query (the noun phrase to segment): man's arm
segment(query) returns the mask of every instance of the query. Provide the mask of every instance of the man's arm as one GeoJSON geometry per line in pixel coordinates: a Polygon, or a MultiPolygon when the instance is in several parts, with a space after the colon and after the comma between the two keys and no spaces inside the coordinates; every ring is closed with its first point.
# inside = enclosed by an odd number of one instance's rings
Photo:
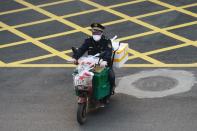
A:
{"type": "Polygon", "coordinates": [[[111,64],[112,52],[112,45],[111,40],[108,40],[107,45],[104,52],[105,52],[103,58],[102,58],[105,62],[106,60],[109,66],[111,64]]]}
{"type": "Polygon", "coordinates": [[[86,39],[83,44],[80,46],[75,54],[73,54],[73,59],[74,57],[77,61],[88,49],[88,43],[86,39]]]}

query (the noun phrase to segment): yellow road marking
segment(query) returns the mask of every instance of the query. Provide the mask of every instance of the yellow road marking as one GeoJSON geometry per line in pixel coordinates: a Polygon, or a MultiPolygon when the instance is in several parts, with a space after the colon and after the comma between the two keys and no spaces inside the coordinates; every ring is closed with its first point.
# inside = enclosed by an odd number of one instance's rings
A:
{"type": "MultiPolygon", "coordinates": [[[[27,59],[13,62],[7,64],[19,64],[31,62],[44,59],[49,58],[56,56],[55,54],[47,54],[49,55],[44,55],[40,56],[27,59]]],[[[72,52],[71,50],[65,50],[67,51],[63,51],[58,54],[64,54],[72,52]]]]}
{"type": "MultiPolygon", "coordinates": [[[[145,22],[133,17],[131,17],[122,13],[119,12],[105,7],[94,2],[87,0],[80,0],[85,3],[96,7],[111,13],[115,15],[123,18],[124,19],[128,20],[137,24],[139,24],[150,29],[154,30],[171,37],[184,42],[192,42],[192,41],[188,39],[178,35],[172,33],[168,31],[162,29],[158,27],[157,27],[145,22]]],[[[195,44],[194,46],[196,46],[195,44]]]]}
{"type": "Polygon", "coordinates": [[[167,30],[171,30],[179,28],[183,28],[184,27],[193,25],[197,24],[197,21],[193,21],[195,22],[191,22],[178,25],[164,28],[163,29],[167,30]]]}
{"type": "MultiPolygon", "coordinates": [[[[140,18],[143,18],[149,16],[160,14],[169,12],[175,10],[171,8],[170,9],[166,9],[159,11],[152,12],[150,13],[144,14],[137,16],[133,17],[138,19],[140,18]]],[[[183,9],[191,7],[197,6],[197,3],[193,4],[192,4],[181,6],[180,6],[177,8],[183,9]]]]}
{"type": "Polygon", "coordinates": [[[142,67],[146,68],[150,68],[148,67],[152,68],[156,67],[154,68],[158,67],[163,68],[161,67],[166,68],[170,67],[174,68],[189,67],[195,67],[196,69],[197,65],[197,64],[165,64],[161,65],[149,64],[124,64],[123,67],[130,67],[137,68],[141,67],[142,69],[142,67]]]}
{"type": "MultiPolygon", "coordinates": [[[[43,40],[56,37],[61,36],[62,36],[74,33],[79,32],[79,30],[72,30],[70,31],[59,33],[54,34],[40,37],[34,39],[39,40],[43,40]]],[[[1,45],[0,44],[0,48],[4,48],[18,45],[27,43],[27,40],[23,40],[25,41],[21,41],[7,44],[1,45]]],[[[119,20],[117,21],[113,21],[108,23],[104,23],[103,25],[107,25],[111,23],[112,25],[113,23],[116,24],[114,23],[125,21],[123,20],[119,20]]],[[[88,27],[86,27],[86,29],[91,29],[88,27]]],[[[12,28],[14,27],[9,27],[12,28]]]]}
{"type": "MultiPolygon", "coordinates": [[[[197,42],[195,41],[191,42],[178,45],[168,47],[154,50],[147,52],[141,54],[147,55],[150,55],[163,52],[172,50],[184,47],[196,44],[197,46],[197,42]]],[[[139,57],[135,56],[131,56],[127,59],[131,60],[139,57]]]]}
{"type": "MultiPolygon", "coordinates": [[[[36,38],[35,39],[39,40],[43,40],[56,37],[68,35],[74,33],[81,32],[78,30],[72,30],[70,31],[64,32],[50,35],[45,36],[36,38]]],[[[113,21],[102,24],[105,25],[103,26],[110,25],[118,23],[125,21],[126,20],[116,20],[118,21],[113,21]]],[[[89,27],[85,27],[85,28],[81,30],[88,30],[91,28],[89,27]]]]}
{"type": "MultiPolygon", "coordinates": [[[[19,24],[19,25],[12,26],[12,28],[18,28],[27,26],[41,23],[48,22],[54,20],[53,18],[47,18],[49,19],[41,20],[36,21],[23,24],[19,24]]],[[[80,15],[94,12],[102,10],[100,9],[90,9],[92,10],[88,10],[80,12],[69,14],[61,16],[59,17],[63,18],[66,18],[80,15]]],[[[108,8],[110,8],[122,6],[128,4],[132,4],[144,1],[146,0],[135,0],[137,1],[128,2],[121,4],[123,3],[114,5],[111,6],[108,6],[108,8]]],[[[54,3],[50,3],[46,5],[47,4],[45,4],[37,7],[44,7],[49,5],[50,4],[54,5],[52,4],[54,3]]],[[[62,3],[65,1],[58,1],[62,3]]],[[[6,29],[0,29],[0,31],[4,30],[6,29]]],[[[116,21],[117,20],[113,21],[116,22],[116,21]]],[[[72,1],[74,0],[69,0],[72,1]]],[[[28,7],[27,9],[29,9],[28,7]]]]}
{"type": "MultiPolygon", "coordinates": [[[[28,26],[42,23],[47,22],[53,21],[55,19],[51,18],[47,18],[49,19],[40,20],[27,23],[16,25],[11,27],[13,28],[17,28],[24,27],[28,26]]],[[[66,18],[80,15],[94,12],[102,10],[100,9],[92,9],[90,10],[85,11],[69,14],[61,16],[59,17],[63,18],[66,18]]],[[[138,19],[158,14],[160,14],[172,11],[174,9],[167,9],[159,11],[158,11],[145,14],[140,15],[138,16],[133,17],[138,19]]],[[[187,8],[195,6],[197,6],[197,2],[196,4],[191,4],[178,7],[180,8],[187,8]]],[[[114,5],[106,7],[107,8],[111,8],[115,6],[117,6],[118,7],[123,5],[121,4],[116,4],[118,5],[114,5]]],[[[115,21],[111,21],[113,22],[120,21],[118,20],[113,20],[115,21]]],[[[1,30],[0,28],[0,31],[6,30],[2,28],[1,30]]]]}
{"type": "Polygon", "coordinates": [[[39,40],[43,40],[56,37],[61,36],[63,36],[74,33],[79,32],[78,30],[73,30],[69,31],[56,34],[46,36],[35,38],[35,39],[39,40]]]}
{"type": "Polygon", "coordinates": [[[76,0],[60,0],[62,1],[58,1],[44,4],[40,5],[37,6],[39,7],[45,7],[59,4],[64,3],[75,1],[76,0]]]}
{"type": "MultiPolygon", "coordinates": [[[[70,31],[59,33],[54,34],[41,37],[35,38],[38,40],[42,40],[56,37],[70,34],[75,33],[80,31],[77,30],[72,30],[70,31]]],[[[144,36],[151,34],[157,33],[159,31],[149,31],[151,32],[147,32],[134,35],[130,36],[126,36],[126,37],[119,38],[120,41],[131,39],[144,36]]],[[[197,23],[196,21],[192,22],[191,22],[183,24],[178,25],[165,28],[162,29],[169,30],[174,29],[187,26],[192,25],[197,23]]],[[[13,46],[27,43],[26,39],[25,41],[16,42],[9,44],[0,45],[0,48],[4,48],[13,46]]],[[[127,21],[128,20],[122,19],[120,20],[116,20],[104,23],[102,24],[105,26],[106,26],[119,23],[127,21]]],[[[141,18],[145,16],[146,15],[141,15],[139,16],[134,17],[136,18],[141,18]]],[[[10,28],[23,27],[19,25],[17,26],[13,26],[10,28]]],[[[185,7],[189,7],[192,5],[186,5],[188,6],[183,6],[185,7]]],[[[90,29],[89,27],[85,27],[86,29],[90,29]]],[[[146,16],[149,14],[150,15],[153,13],[148,13],[146,16]]],[[[40,21],[35,22],[38,23],[42,21],[40,21]]],[[[43,20],[45,21],[49,20],[47,19],[48,20],[43,20]]],[[[31,24],[30,22],[29,24],[31,24]]],[[[51,19],[52,21],[52,18],[51,19]]],[[[28,26],[28,23],[27,24],[28,26]]]]}
{"type": "MultiPolygon", "coordinates": [[[[42,40],[56,37],[70,34],[78,32],[81,32],[78,30],[70,30],[72,31],[63,32],[50,35],[48,35],[36,38],[38,40],[42,40]]],[[[122,19],[121,20],[117,20],[104,23],[102,24],[105,26],[106,26],[119,23],[126,21],[127,20],[122,19]]],[[[41,22],[42,23],[44,21],[48,22],[49,19],[41,21],[39,21],[35,22],[35,24],[37,24],[41,22]]],[[[25,27],[22,25],[23,26],[20,25],[16,26],[12,26],[11,28],[25,27]]],[[[26,25],[30,25],[34,22],[32,22],[30,23],[24,24],[26,25]]],[[[90,29],[90,27],[85,27],[85,29],[90,29]]],[[[0,32],[1,31],[6,29],[3,28],[2,30],[0,28],[0,32]]],[[[20,42],[25,43],[23,41],[20,42]]],[[[52,20],[53,19],[49,20],[52,21],[52,20]]],[[[0,47],[1,49],[1,44],[0,47]]],[[[6,48],[6,45],[5,46],[6,48]]]]}
{"type": "Polygon", "coordinates": [[[4,65],[6,64],[2,61],[0,61],[0,65],[4,65]]]}
{"type": "MultiPolygon", "coordinates": [[[[119,41],[123,41],[131,39],[140,37],[152,34],[159,33],[155,31],[150,31],[148,32],[142,33],[130,36],[123,37],[118,39],[119,41]]],[[[196,24],[197,24],[197,21],[193,21],[195,22],[186,23],[174,26],[163,28],[163,30],[171,30],[179,28],[184,28],[182,27],[190,26],[196,24]]]]}
{"type": "MultiPolygon", "coordinates": [[[[130,36],[126,37],[119,38],[119,39],[117,40],[122,41],[135,38],[147,35],[157,33],[154,31],[149,31],[151,32],[147,32],[143,33],[130,36]]],[[[51,57],[56,55],[52,55],[51,54],[47,55],[45,57],[45,55],[33,58],[22,60],[14,62],[12,63],[18,63],[16,64],[22,63],[31,62],[35,60],[39,60],[43,58],[41,57],[45,58],[49,58],[51,56],[51,57]],[[49,57],[47,57],[48,55],[49,57]]],[[[197,24],[197,20],[196,22],[192,22],[188,23],[175,26],[165,28],[163,29],[169,30],[178,28],[187,26],[195,24],[197,24]]],[[[160,49],[164,51],[166,50],[164,49],[169,50],[174,49],[187,46],[192,45],[187,43],[185,44],[183,44],[169,47],[160,49]]],[[[137,56],[130,56],[129,59],[133,59],[139,57],[137,56]]],[[[45,38],[47,37],[43,38],[44,37],[36,39],[37,40],[47,39],[45,38]]],[[[1,48],[6,48],[4,47],[8,44],[0,46],[0,48],[3,47],[1,48]]],[[[154,53],[154,51],[158,52],[158,50],[153,50],[154,53]]],[[[65,54],[68,51],[64,51],[65,54]]],[[[16,41],[16,45],[18,45],[17,43],[19,42],[17,42],[16,41]]],[[[23,43],[25,43],[29,42],[27,41],[25,42],[23,43]]],[[[12,43],[14,46],[15,44],[15,43],[12,43]]],[[[10,43],[10,45],[11,47],[12,45],[10,43]]],[[[150,54],[146,54],[144,55],[148,55],[150,54]]],[[[22,42],[21,44],[23,44],[22,42]]],[[[7,47],[9,47],[8,45],[7,47]]],[[[160,50],[159,52],[161,52],[160,50]]],[[[151,54],[153,54],[152,52],[151,54]]]]}
{"type": "Polygon", "coordinates": [[[82,12],[73,13],[61,16],[59,17],[63,18],[67,18],[76,16],[86,14],[96,12],[101,10],[99,9],[89,9],[91,10],[80,11],[82,12]]]}
{"type": "MultiPolygon", "coordinates": [[[[0,11],[0,15],[3,15],[13,13],[24,11],[29,10],[31,9],[27,7],[23,8],[17,9],[1,12],[0,11]]],[[[36,6],[40,7],[44,7],[57,4],[68,2],[75,1],[73,0],[61,0],[63,1],[58,1],[44,4],[38,5],[36,6]]]]}
{"type": "Polygon", "coordinates": [[[53,18],[58,21],[64,24],[68,25],[73,28],[83,32],[89,35],[91,35],[91,32],[88,30],[81,27],[80,26],[73,23],[69,21],[55,15],[54,14],[47,11],[43,9],[29,3],[25,1],[21,0],[14,0],[17,2],[28,7],[34,9],[32,10],[36,10],[36,11],[45,15],[49,17],[53,18]]]}
{"type": "Polygon", "coordinates": [[[157,33],[156,31],[150,31],[146,32],[134,35],[124,37],[116,39],[119,41],[123,41],[132,39],[144,36],[152,34],[157,33]]]}
{"type": "Polygon", "coordinates": [[[160,65],[165,64],[161,62],[148,56],[142,54],[130,48],[129,47],[128,52],[143,59],[150,62],[151,63],[160,65]]]}
{"type": "Polygon", "coordinates": [[[0,67],[16,67],[14,68],[18,67],[19,69],[19,67],[28,68],[33,68],[31,67],[36,68],[40,68],[38,67],[42,68],[43,67],[56,68],[65,67],[63,68],[67,67],[65,68],[72,67],[76,67],[76,65],[72,64],[7,64],[5,65],[0,65],[0,67]]]}
{"type": "Polygon", "coordinates": [[[29,40],[25,40],[23,41],[15,42],[8,44],[0,45],[0,49],[3,48],[11,47],[14,46],[27,43],[28,41],[29,40]]]}
{"type": "Polygon", "coordinates": [[[115,24],[121,23],[127,21],[123,19],[119,19],[121,20],[116,20],[104,23],[101,25],[108,26],[115,24]]]}
{"type": "Polygon", "coordinates": [[[197,17],[197,14],[187,10],[185,10],[181,8],[168,4],[161,1],[155,0],[149,0],[149,1],[162,6],[165,7],[175,10],[188,15],[195,17],[197,17]]]}
{"type": "Polygon", "coordinates": [[[0,15],[3,15],[13,13],[24,11],[29,10],[29,8],[20,8],[22,9],[17,9],[3,12],[0,12],[0,15]]]}
{"type": "MultiPolygon", "coordinates": [[[[73,0],[61,0],[63,1],[58,1],[44,4],[38,5],[36,6],[41,7],[45,7],[57,4],[68,2],[75,1],[73,0]]],[[[8,14],[13,13],[19,12],[27,10],[30,10],[30,8],[26,7],[24,8],[11,10],[2,12],[0,12],[0,15],[8,14]]],[[[122,4],[123,3],[109,6],[109,8],[117,7],[125,5],[124,3],[122,4]]],[[[127,2],[127,4],[137,3],[139,2],[137,1],[142,2],[146,0],[137,0],[134,2],[127,2]]]]}
{"type": "MultiPolygon", "coordinates": [[[[151,51],[143,53],[141,54],[150,55],[162,52],[171,50],[179,48],[184,47],[191,45],[193,45],[190,43],[183,43],[185,44],[175,45],[177,46],[172,46],[164,48],[151,51]]],[[[48,58],[56,56],[57,55],[51,54],[47,54],[49,55],[44,55],[37,57],[35,57],[23,60],[12,62],[8,64],[19,64],[26,63],[34,61],[48,58]]],[[[130,60],[137,58],[139,57],[137,56],[130,56],[129,59],[130,60]]],[[[71,50],[67,50],[62,52],[60,53],[68,53],[72,52],[71,50]]],[[[194,40],[193,44],[195,43],[197,42],[195,41],[194,40]]]]}
{"type": "MultiPolygon", "coordinates": [[[[19,28],[23,27],[30,26],[43,23],[48,22],[55,20],[54,18],[47,18],[49,19],[40,20],[27,23],[16,25],[11,27],[14,28],[19,28]]],[[[98,11],[98,9],[91,9],[93,10],[89,10],[75,13],[65,15],[61,16],[58,17],[65,18],[66,18],[80,15],[89,13],[98,11]]],[[[4,30],[6,29],[0,29],[0,31],[4,30]]]]}
{"type": "MultiPolygon", "coordinates": [[[[124,19],[123,21],[125,21],[124,19]]],[[[171,9],[170,8],[170,10],[171,10],[171,9]]]]}
{"type": "MultiPolygon", "coordinates": [[[[96,7],[111,13],[117,16],[121,17],[125,19],[141,25],[153,30],[156,31],[160,32],[166,35],[182,41],[187,42],[191,42],[191,40],[185,38],[180,36],[167,31],[159,28],[147,23],[137,19],[138,18],[131,17],[129,16],[114,10],[107,8],[106,8],[103,6],[91,1],[87,0],[80,0],[85,3],[96,7]]],[[[150,62],[152,63],[153,62],[159,64],[156,59],[155,61],[153,58],[147,56],[143,57],[145,56],[141,56],[141,58],[145,59],[150,62]]],[[[138,55],[138,53],[134,52],[133,51],[134,55],[138,55]]]]}
{"type": "MultiPolygon", "coordinates": [[[[14,28],[17,28],[30,26],[38,24],[41,24],[47,22],[53,21],[55,19],[49,18],[51,19],[47,19],[36,21],[31,22],[17,25],[13,26],[10,27],[14,28]]],[[[1,30],[0,29],[0,31],[1,31],[1,30]]]]}
{"type": "MultiPolygon", "coordinates": [[[[27,23],[16,25],[11,27],[14,28],[19,28],[23,27],[30,26],[43,23],[48,22],[55,20],[54,18],[47,18],[49,19],[40,20],[27,23]]],[[[89,10],[75,13],[62,16],[60,16],[58,17],[64,18],[73,17],[71,16],[76,16],[89,13],[94,12],[99,10],[97,9],[92,9],[94,10],[89,10]]],[[[6,30],[3,28],[1,29],[0,30],[1,31],[6,30]]]]}
{"type": "MultiPolygon", "coordinates": [[[[52,35],[49,35],[37,38],[37,40],[42,40],[55,37],[61,36],[73,33],[80,32],[77,30],[75,31],[70,31],[61,33],[57,33],[52,35]]],[[[53,19],[54,18],[49,18],[51,19],[42,20],[34,22],[32,22],[28,23],[15,26],[12,26],[12,28],[16,28],[23,27],[30,25],[32,25],[45,22],[52,21],[53,19]]],[[[131,36],[123,37],[125,38],[121,38],[118,40],[125,40],[139,37],[155,33],[158,33],[154,31],[152,32],[151,30],[150,32],[146,32],[144,33],[131,36]]],[[[162,13],[173,10],[171,9],[167,9],[169,10],[160,11],[146,14],[137,16],[133,18],[141,18],[157,14],[158,13],[162,13]]],[[[109,22],[104,23],[103,25],[107,26],[110,25],[123,22],[128,20],[123,19],[121,20],[117,20],[109,22]]],[[[0,45],[0,48],[9,47],[13,45],[18,45],[13,43],[11,44],[0,45]]],[[[197,5],[197,2],[196,4],[192,4],[184,6],[178,7],[181,8],[186,8],[190,7],[195,6],[197,5]]],[[[26,42],[26,41],[22,42],[15,42],[21,44],[27,43],[26,42]]],[[[62,19],[63,18],[65,18],[67,16],[71,15],[69,14],[70,15],[65,15],[65,17],[63,15],[62,19]]],[[[79,14],[77,13],[73,13],[73,16],[79,14]]],[[[4,28],[2,29],[0,29],[0,31],[5,30],[4,28]]],[[[183,26],[181,26],[185,24],[181,24],[180,27],[184,27],[183,26]]],[[[99,9],[93,9],[96,10],[101,10],[99,9]]],[[[191,22],[187,24],[193,23],[194,22],[191,22]]],[[[85,27],[88,29],[89,29],[89,27],[85,27]]],[[[167,30],[168,30],[167,28],[163,28],[167,30]]],[[[177,26],[172,26],[172,27],[176,27],[177,26]]],[[[170,30],[171,27],[169,27],[169,30],[170,30]]],[[[79,12],[82,14],[83,12],[79,12]]],[[[85,10],[84,12],[85,13],[85,10]]]]}
{"type": "Polygon", "coordinates": [[[114,8],[127,5],[130,5],[143,2],[147,0],[134,0],[136,1],[131,1],[122,3],[109,6],[106,8],[114,8]]]}
{"type": "Polygon", "coordinates": [[[44,59],[56,56],[55,54],[47,54],[49,55],[44,55],[37,57],[30,58],[28,59],[22,60],[15,62],[7,63],[9,64],[13,64],[11,65],[15,64],[13,65],[19,64],[26,63],[30,62],[44,59]]]}
{"type": "MultiPolygon", "coordinates": [[[[158,53],[167,51],[180,48],[183,47],[189,46],[197,43],[196,42],[195,40],[193,43],[186,43],[178,45],[167,47],[159,49],[154,50],[147,52],[141,54],[147,55],[150,55],[158,53]]],[[[42,58],[47,58],[55,56],[54,54],[48,54],[50,55],[45,55],[41,56],[28,59],[17,61],[11,63],[14,64],[20,64],[30,62],[37,60],[44,59],[42,58]]],[[[131,60],[140,57],[136,55],[135,56],[131,56],[127,59],[131,60]]],[[[70,53],[71,51],[72,50],[68,50],[61,52],[62,53],[70,53]]],[[[133,53],[131,52],[130,52],[131,54],[133,53]]]]}
{"type": "Polygon", "coordinates": [[[146,17],[155,15],[160,14],[166,13],[174,10],[170,9],[166,9],[164,10],[158,11],[145,14],[139,15],[140,16],[135,16],[133,17],[138,19],[146,17]]]}
{"type": "Polygon", "coordinates": [[[152,51],[144,53],[146,55],[150,55],[158,53],[167,51],[172,50],[183,47],[192,45],[196,44],[197,46],[197,42],[195,41],[191,42],[190,42],[178,45],[164,48],[152,51]]]}
{"type": "MultiPolygon", "coordinates": [[[[37,11],[48,16],[57,20],[60,22],[61,22],[72,27],[85,33],[89,35],[91,35],[91,32],[88,30],[79,26],[80,25],[77,25],[67,20],[61,18],[47,11],[37,7],[29,3],[22,0],[14,0],[17,1],[17,2],[29,7],[30,8],[32,8],[37,11]]],[[[139,56],[145,59],[147,59],[151,61],[149,62],[153,62],[157,64],[163,64],[163,63],[153,59],[154,58],[151,58],[147,56],[141,55],[143,56],[139,56]]],[[[135,51],[133,51],[134,56],[136,54],[140,54],[139,52],[135,51]]]]}
{"type": "MultiPolygon", "coordinates": [[[[28,68],[33,68],[31,67],[36,68],[62,68],[60,67],[65,68],[70,68],[68,67],[73,68],[77,66],[73,64],[17,64],[13,65],[11,64],[7,64],[5,65],[0,65],[0,67],[15,68],[21,68],[19,67],[28,68]]],[[[124,64],[123,67],[127,67],[140,68],[138,67],[143,68],[170,68],[168,67],[175,68],[181,68],[186,67],[184,68],[188,67],[193,68],[191,67],[195,68],[197,67],[197,63],[193,63],[195,64],[164,64],[160,65],[150,64],[124,64]]]]}
{"type": "Polygon", "coordinates": [[[60,57],[66,60],[70,59],[70,57],[64,54],[60,54],[60,52],[56,50],[51,47],[46,45],[39,41],[34,39],[31,37],[15,29],[11,28],[9,28],[11,27],[7,25],[1,22],[0,21],[0,26],[1,26],[7,29],[11,32],[29,41],[30,42],[31,42],[37,46],[47,51],[60,57]]]}

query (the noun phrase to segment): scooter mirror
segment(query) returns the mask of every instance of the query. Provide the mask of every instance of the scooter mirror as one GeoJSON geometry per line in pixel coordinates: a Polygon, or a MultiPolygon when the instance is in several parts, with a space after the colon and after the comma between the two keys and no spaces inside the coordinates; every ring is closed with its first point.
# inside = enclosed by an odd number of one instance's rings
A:
{"type": "Polygon", "coordinates": [[[111,39],[112,43],[117,37],[117,35],[116,35],[111,39]]]}

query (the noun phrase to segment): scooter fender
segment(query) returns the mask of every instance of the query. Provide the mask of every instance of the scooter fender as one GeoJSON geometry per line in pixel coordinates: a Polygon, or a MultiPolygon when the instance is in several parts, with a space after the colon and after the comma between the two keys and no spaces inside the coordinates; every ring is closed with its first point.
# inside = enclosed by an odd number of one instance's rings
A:
{"type": "Polygon", "coordinates": [[[87,98],[83,97],[78,97],[78,103],[86,103],[87,102],[87,98]]]}

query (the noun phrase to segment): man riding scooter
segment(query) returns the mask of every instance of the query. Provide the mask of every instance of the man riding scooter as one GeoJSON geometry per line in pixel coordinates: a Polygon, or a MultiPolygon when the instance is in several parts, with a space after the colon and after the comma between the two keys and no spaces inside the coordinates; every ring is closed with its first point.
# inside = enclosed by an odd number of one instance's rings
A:
{"type": "Polygon", "coordinates": [[[98,53],[102,53],[103,54],[101,58],[103,59],[103,61],[100,66],[106,67],[104,66],[110,67],[109,74],[109,78],[111,87],[110,91],[112,96],[114,93],[113,89],[115,86],[115,76],[112,65],[112,45],[111,40],[106,38],[104,34],[103,35],[105,27],[98,23],[92,23],[91,26],[92,36],[86,39],[85,40],[84,42],[73,55],[74,61],[74,63],[77,63],[77,61],[87,50],[89,56],[90,55],[94,55],[98,53]]]}

